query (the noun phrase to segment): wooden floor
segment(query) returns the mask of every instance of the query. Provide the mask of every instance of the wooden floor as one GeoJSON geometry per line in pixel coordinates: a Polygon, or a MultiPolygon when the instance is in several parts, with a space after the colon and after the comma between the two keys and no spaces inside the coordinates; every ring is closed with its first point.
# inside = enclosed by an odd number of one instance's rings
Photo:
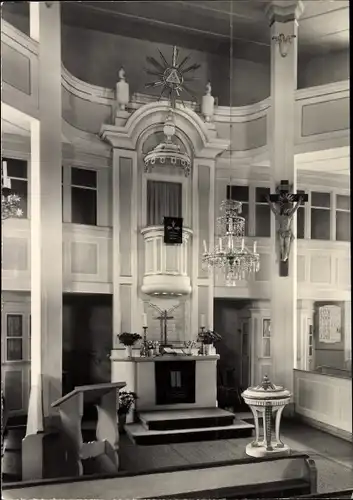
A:
{"type": "MultiPolygon", "coordinates": [[[[127,436],[122,436],[120,443],[120,461],[122,470],[138,472],[148,469],[158,469],[167,466],[178,466],[190,464],[201,464],[232,460],[245,457],[245,447],[250,438],[230,439],[224,439],[216,441],[182,443],[147,446],[133,445],[127,436]]],[[[302,424],[294,424],[284,420],[282,426],[282,440],[295,451],[307,453],[314,458],[318,468],[318,492],[326,492],[353,487],[353,444],[302,424]]]]}

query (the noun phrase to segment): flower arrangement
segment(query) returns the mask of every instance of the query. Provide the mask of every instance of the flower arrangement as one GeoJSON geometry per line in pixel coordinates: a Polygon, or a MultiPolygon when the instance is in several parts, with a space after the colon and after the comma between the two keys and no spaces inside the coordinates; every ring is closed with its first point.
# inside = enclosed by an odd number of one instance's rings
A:
{"type": "Polygon", "coordinates": [[[198,341],[200,341],[204,344],[209,345],[221,340],[222,338],[219,334],[214,331],[210,330],[205,330],[201,332],[200,332],[198,336],[198,341]]]}
{"type": "Polygon", "coordinates": [[[126,414],[129,412],[137,397],[136,393],[131,391],[127,391],[121,390],[118,395],[119,406],[118,407],[118,413],[119,415],[126,414]]]}
{"type": "Polygon", "coordinates": [[[125,345],[126,346],[133,346],[136,342],[142,338],[140,334],[134,333],[122,332],[124,333],[119,334],[118,337],[119,338],[119,342],[125,345]]]}

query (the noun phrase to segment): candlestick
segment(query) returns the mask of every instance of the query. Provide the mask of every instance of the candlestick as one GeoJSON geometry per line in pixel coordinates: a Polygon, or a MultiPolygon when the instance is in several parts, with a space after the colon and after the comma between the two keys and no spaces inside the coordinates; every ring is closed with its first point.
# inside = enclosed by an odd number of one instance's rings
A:
{"type": "Polygon", "coordinates": [[[205,327],[205,314],[201,314],[200,319],[200,327],[203,328],[205,327]]]}
{"type": "Polygon", "coordinates": [[[143,313],[143,328],[147,328],[148,327],[147,318],[147,314],[145,313],[143,313]]]}
{"type": "Polygon", "coordinates": [[[142,345],[140,351],[140,356],[143,357],[147,357],[148,355],[148,351],[147,332],[147,326],[144,326],[143,329],[143,340],[142,345]]]}
{"type": "Polygon", "coordinates": [[[207,241],[203,240],[204,253],[207,253],[207,247],[206,242],[207,241]]]}
{"type": "Polygon", "coordinates": [[[257,251],[257,243],[258,242],[254,241],[253,249],[253,253],[256,253],[257,251]]]}

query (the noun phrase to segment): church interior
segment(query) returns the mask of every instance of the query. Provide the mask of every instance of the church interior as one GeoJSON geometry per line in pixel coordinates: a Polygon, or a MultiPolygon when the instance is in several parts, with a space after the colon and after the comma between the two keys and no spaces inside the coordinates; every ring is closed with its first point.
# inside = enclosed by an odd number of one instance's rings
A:
{"type": "Polygon", "coordinates": [[[2,91],[1,100],[2,246],[1,377],[2,415],[2,498],[102,498],[353,498],[350,162],[349,0],[175,0],[171,1],[103,2],[2,2],[1,11],[2,91]]]}

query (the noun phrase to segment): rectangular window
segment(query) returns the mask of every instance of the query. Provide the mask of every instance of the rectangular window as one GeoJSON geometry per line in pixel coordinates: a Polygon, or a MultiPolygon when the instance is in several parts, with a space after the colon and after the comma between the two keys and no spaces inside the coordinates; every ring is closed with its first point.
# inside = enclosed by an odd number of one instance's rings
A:
{"type": "Polygon", "coordinates": [[[330,240],[330,215],[331,197],[330,193],[312,192],[311,195],[311,238],[321,240],[330,240]]]}
{"type": "Polygon", "coordinates": [[[336,198],[336,241],[350,241],[350,227],[351,223],[350,216],[350,196],[341,195],[337,195],[336,198]]]}
{"type": "Polygon", "coordinates": [[[242,203],[242,210],[240,215],[245,218],[245,236],[248,236],[249,224],[248,226],[249,212],[249,186],[245,186],[227,185],[227,199],[239,201],[242,203]]]}
{"type": "Polygon", "coordinates": [[[255,218],[256,222],[255,231],[255,236],[262,237],[271,237],[271,210],[266,199],[266,196],[270,195],[270,188],[258,187],[256,188],[255,209],[255,218]]]}
{"type": "MultiPolygon", "coordinates": [[[[305,237],[305,205],[303,204],[298,208],[297,213],[297,238],[300,239],[304,239],[305,237]]],[[[305,194],[305,190],[297,190],[298,195],[299,194],[305,194]]]]}
{"type": "Polygon", "coordinates": [[[7,174],[10,179],[11,183],[11,193],[20,196],[20,207],[23,213],[21,218],[28,218],[28,170],[27,161],[23,160],[7,158],[2,158],[2,161],[7,161],[7,174]]]}
{"type": "Polygon", "coordinates": [[[271,320],[269,319],[263,319],[262,343],[262,357],[267,358],[271,357],[271,320]]]}
{"type": "Polygon", "coordinates": [[[6,319],[6,361],[19,361],[23,359],[23,316],[20,314],[7,314],[6,319]]]}
{"type": "Polygon", "coordinates": [[[72,223],[88,225],[97,225],[97,171],[73,167],[71,169],[71,219],[72,223]]]}
{"type": "Polygon", "coordinates": [[[158,226],[163,224],[163,217],[182,217],[182,184],[177,182],[153,181],[148,179],[147,184],[147,226],[158,226]]]}

